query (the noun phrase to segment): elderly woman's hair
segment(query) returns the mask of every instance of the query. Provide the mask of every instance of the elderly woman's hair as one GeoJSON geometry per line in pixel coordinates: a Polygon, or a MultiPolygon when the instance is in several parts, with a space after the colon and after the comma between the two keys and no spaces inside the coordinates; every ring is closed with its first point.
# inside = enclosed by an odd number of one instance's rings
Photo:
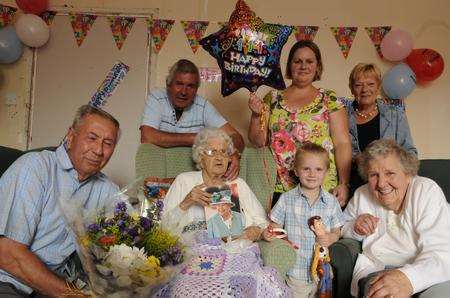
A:
{"type": "Polygon", "coordinates": [[[381,73],[379,69],[375,64],[369,63],[358,63],[353,69],[350,74],[349,79],[349,87],[352,91],[353,93],[353,89],[356,79],[362,75],[367,76],[372,76],[376,81],[379,87],[381,84],[381,73]]]}
{"type": "Polygon", "coordinates": [[[220,139],[226,142],[227,147],[227,151],[230,155],[233,152],[234,148],[233,142],[230,136],[222,130],[218,128],[208,127],[210,128],[205,128],[198,133],[194,141],[192,149],[192,157],[198,169],[201,169],[201,153],[208,148],[208,141],[212,139],[220,139]]]}
{"type": "Polygon", "coordinates": [[[361,176],[362,177],[367,180],[368,176],[368,165],[370,161],[378,157],[386,157],[391,154],[392,154],[398,158],[403,168],[405,173],[411,176],[416,176],[419,168],[419,161],[417,157],[414,153],[409,153],[405,150],[392,139],[381,139],[373,141],[366,148],[357,158],[358,166],[358,170],[361,176]]]}
{"type": "Polygon", "coordinates": [[[292,75],[291,66],[296,51],[301,48],[308,48],[314,53],[317,63],[317,69],[316,73],[314,77],[314,81],[320,80],[323,70],[323,66],[320,49],[319,48],[313,41],[307,40],[300,40],[294,44],[290,50],[288,57],[286,69],[286,78],[291,79],[292,79],[292,75]]]}
{"type": "Polygon", "coordinates": [[[84,121],[87,116],[92,115],[96,115],[102,117],[102,118],[110,121],[116,127],[118,131],[116,143],[119,140],[121,131],[120,130],[120,125],[117,119],[110,114],[103,110],[92,106],[90,105],[84,105],[80,107],[79,107],[77,111],[73,120],[72,125],[71,127],[76,131],[79,127],[84,121]]]}
{"type": "Polygon", "coordinates": [[[166,78],[166,86],[168,86],[172,84],[176,73],[187,73],[196,75],[198,79],[197,82],[197,89],[200,85],[200,78],[199,71],[196,65],[192,62],[186,59],[180,59],[171,67],[168,74],[166,78]]]}

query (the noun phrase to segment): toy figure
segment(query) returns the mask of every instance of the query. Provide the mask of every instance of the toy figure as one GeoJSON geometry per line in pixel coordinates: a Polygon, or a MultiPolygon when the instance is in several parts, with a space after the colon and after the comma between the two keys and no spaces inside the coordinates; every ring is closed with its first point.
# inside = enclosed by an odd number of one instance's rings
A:
{"type": "MultiPolygon", "coordinates": [[[[332,298],[332,285],[333,273],[332,268],[330,264],[330,259],[329,252],[328,248],[315,243],[314,248],[314,252],[313,259],[311,267],[311,275],[314,281],[318,283],[318,291],[317,293],[319,298],[332,298]]],[[[309,219],[308,224],[313,232],[318,236],[324,235],[326,232],[325,227],[323,224],[320,216],[315,216],[309,219]]]]}

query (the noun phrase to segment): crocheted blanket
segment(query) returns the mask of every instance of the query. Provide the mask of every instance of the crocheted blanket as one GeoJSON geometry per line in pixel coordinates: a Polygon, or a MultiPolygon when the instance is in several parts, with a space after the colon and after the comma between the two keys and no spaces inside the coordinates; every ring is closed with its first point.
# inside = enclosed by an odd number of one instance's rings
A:
{"type": "Polygon", "coordinates": [[[263,266],[258,244],[254,243],[238,252],[228,252],[224,249],[223,244],[220,240],[212,239],[208,238],[206,231],[198,231],[195,237],[195,242],[194,246],[190,248],[193,257],[175,278],[169,283],[159,290],[155,297],[274,297],[291,297],[291,294],[284,282],[279,280],[275,269],[263,266]]]}

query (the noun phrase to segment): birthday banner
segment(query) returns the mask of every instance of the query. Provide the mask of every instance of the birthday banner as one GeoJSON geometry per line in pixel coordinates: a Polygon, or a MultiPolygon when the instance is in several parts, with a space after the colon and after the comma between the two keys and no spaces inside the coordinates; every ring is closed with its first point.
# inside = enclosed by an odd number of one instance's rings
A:
{"type": "Polygon", "coordinates": [[[339,46],[344,57],[345,58],[347,58],[358,29],[357,27],[330,27],[331,31],[333,34],[339,46]]]}
{"type": "Polygon", "coordinates": [[[294,30],[295,37],[297,41],[304,40],[308,40],[313,41],[316,34],[319,28],[318,26],[296,26],[295,25],[294,30]]]}
{"type": "Polygon", "coordinates": [[[53,22],[54,18],[57,12],[55,11],[45,11],[39,15],[46,23],[49,27],[53,22]]]}
{"type": "Polygon", "coordinates": [[[175,21],[176,20],[162,19],[147,19],[147,21],[148,29],[151,35],[153,43],[154,43],[154,49],[157,54],[161,49],[167,37],[170,32],[175,21]]]}
{"type": "Polygon", "coordinates": [[[17,8],[7,6],[3,5],[0,4],[0,29],[7,26],[7,25],[11,23],[15,13],[16,13],[17,9],[17,8]]]}
{"type": "Polygon", "coordinates": [[[376,50],[380,58],[383,58],[383,55],[381,51],[381,42],[385,35],[391,30],[391,26],[379,26],[377,27],[365,27],[365,29],[375,47],[376,50]]]}
{"type": "Polygon", "coordinates": [[[107,19],[110,25],[113,37],[117,47],[120,51],[125,41],[127,36],[131,30],[136,19],[135,17],[124,17],[118,16],[114,17],[110,15],[107,19]]]}
{"type": "Polygon", "coordinates": [[[81,46],[88,33],[91,28],[97,17],[97,15],[88,14],[70,13],[69,12],[69,16],[70,20],[73,30],[76,41],[78,46],[81,46]]]}
{"type": "Polygon", "coordinates": [[[183,28],[187,38],[190,46],[194,54],[195,54],[197,50],[200,45],[199,43],[200,39],[202,39],[209,24],[209,21],[181,21],[181,24],[183,28]]]}

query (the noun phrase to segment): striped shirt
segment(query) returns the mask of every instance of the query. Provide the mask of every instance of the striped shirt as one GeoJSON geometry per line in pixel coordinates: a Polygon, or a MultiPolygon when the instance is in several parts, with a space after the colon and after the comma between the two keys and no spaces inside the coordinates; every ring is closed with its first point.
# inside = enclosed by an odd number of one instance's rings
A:
{"type": "Polygon", "coordinates": [[[297,260],[295,265],[288,273],[289,276],[307,282],[312,282],[310,271],[313,254],[315,239],[315,234],[310,229],[308,225],[308,219],[316,215],[320,216],[327,230],[329,231],[334,228],[338,228],[344,225],[344,217],[337,199],[332,195],[322,189],[320,193],[320,197],[311,205],[299,186],[282,194],[270,214],[270,219],[274,222],[283,226],[287,233],[289,240],[299,246],[297,253],[297,260]]]}
{"type": "Polygon", "coordinates": [[[205,127],[214,127],[218,128],[226,124],[227,122],[220,113],[216,110],[214,106],[201,96],[197,95],[196,96],[192,105],[183,110],[182,115],[178,121],[176,118],[176,113],[168,97],[167,90],[165,89],[152,91],[149,95],[143,112],[141,125],[146,125],[165,132],[176,133],[197,133],[205,127]]]}
{"type": "MultiPolygon", "coordinates": [[[[23,155],[6,171],[0,179],[0,235],[25,245],[51,270],[55,271],[71,253],[76,250],[75,238],[66,224],[59,203],[65,200],[91,210],[102,208],[113,204],[111,200],[118,191],[118,187],[113,183],[102,173],[98,173],[81,182],[78,179],[78,174],[74,168],[63,145],[57,148],[56,152],[50,151],[34,152],[23,155]]],[[[13,284],[17,289],[26,293],[31,293],[32,289],[19,281],[5,271],[0,270],[0,281],[13,284]]]]}

